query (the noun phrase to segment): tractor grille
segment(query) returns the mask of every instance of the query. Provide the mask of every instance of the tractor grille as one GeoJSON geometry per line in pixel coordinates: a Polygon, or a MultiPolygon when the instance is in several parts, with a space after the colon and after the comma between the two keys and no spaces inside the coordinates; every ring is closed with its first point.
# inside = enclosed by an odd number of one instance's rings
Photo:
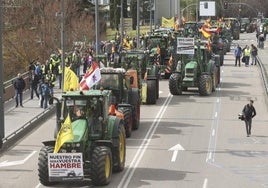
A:
{"type": "Polygon", "coordinates": [[[185,69],[185,76],[188,77],[194,77],[194,69],[192,69],[188,68],[190,69],[185,69]]]}

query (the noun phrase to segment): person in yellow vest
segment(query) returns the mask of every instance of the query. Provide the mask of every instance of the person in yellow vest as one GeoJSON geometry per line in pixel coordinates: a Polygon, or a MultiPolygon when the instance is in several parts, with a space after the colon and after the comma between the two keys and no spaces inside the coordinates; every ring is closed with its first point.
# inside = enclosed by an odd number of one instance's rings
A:
{"type": "Polygon", "coordinates": [[[50,61],[50,67],[49,68],[51,72],[52,70],[52,73],[57,74],[57,67],[61,60],[59,56],[55,54],[51,54],[50,61]]]}
{"type": "Polygon", "coordinates": [[[55,73],[54,75],[49,69],[47,74],[46,74],[44,79],[47,80],[48,80],[49,87],[51,92],[52,97],[53,96],[53,92],[54,94],[53,89],[55,85],[56,79],[55,73]]]}
{"type": "Polygon", "coordinates": [[[249,62],[251,53],[251,50],[249,46],[247,44],[246,46],[243,50],[243,52],[245,59],[245,66],[249,66],[249,62]]]}
{"type": "Polygon", "coordinates": [[[61,89],[62,79],[62,71],[63,73],[62,69],[62,65],[60,63],[58,66],[58,76],[57,74],[59,85],[59,89],[61,89]]]}

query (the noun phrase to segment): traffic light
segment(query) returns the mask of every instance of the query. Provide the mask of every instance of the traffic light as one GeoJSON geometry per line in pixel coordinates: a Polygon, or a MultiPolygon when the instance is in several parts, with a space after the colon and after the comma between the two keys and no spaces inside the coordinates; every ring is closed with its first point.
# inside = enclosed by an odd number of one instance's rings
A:
{"type": "Polygon", "coordinates": [[[224,4],[224,9],[227,9],[228,7],[228,2],[225,1],[224,4]]]}

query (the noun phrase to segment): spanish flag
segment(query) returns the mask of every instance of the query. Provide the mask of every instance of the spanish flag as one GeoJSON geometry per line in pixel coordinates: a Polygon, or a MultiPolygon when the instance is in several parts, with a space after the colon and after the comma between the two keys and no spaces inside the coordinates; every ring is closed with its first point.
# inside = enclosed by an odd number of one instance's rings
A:
{"type": "Polygon", "coordinates": [[[203,37],[207,39],[208,37],[209,39],[212,33],[210,29],[205,25],[203,25],[201,29],[201,30],[203,37]]]}
{"type": "Polygon", "coordinates": [[[68,141],[72,141],[74,138],[72,127],[70,115],[68,113],[68,115],[65,120],[61,127],[61,128],[57,136],[57,137],[54,149],[54,153],[58,153],[59,150],[64,143],[68,141]]]}
{"type": "Polygon", "coordinates": [[[72,71],[70,67],[65,67],[64,72],[64,86],[63,88],[64,92],[74,90],[78,90],[79,86],[79,79],[77,75],[72,71]]]}

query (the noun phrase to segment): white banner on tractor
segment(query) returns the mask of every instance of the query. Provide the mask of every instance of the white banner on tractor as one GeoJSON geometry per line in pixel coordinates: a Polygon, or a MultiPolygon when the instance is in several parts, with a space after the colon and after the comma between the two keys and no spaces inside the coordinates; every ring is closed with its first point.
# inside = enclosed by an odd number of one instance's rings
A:
{"type": "Polygon", "coordinates": [[[48,161],[49,177],[49,181],[53,182],[54,181],[78,180],[84,179],[83,178],[83,160],[82,153],[49,153],[48,156],[48,161]]]}
{"type": "Polygon", "coordinates": [[[177,54],[194,54],[194,38],[188,38],[178,37],[177,40],[177,54]]]}

